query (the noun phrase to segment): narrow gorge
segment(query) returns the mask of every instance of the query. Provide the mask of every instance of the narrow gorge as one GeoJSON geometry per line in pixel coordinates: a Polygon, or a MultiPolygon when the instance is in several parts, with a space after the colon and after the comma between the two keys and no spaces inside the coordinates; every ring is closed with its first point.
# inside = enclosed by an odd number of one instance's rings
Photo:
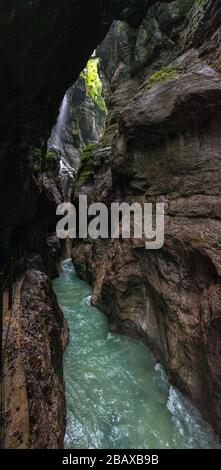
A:
{"type": "Polygon", "coordinates": [[[90,305],[90,289],[88,284],[78,279],[71,260],[67,260],[62,264],[63,271],[60,277],[54,281],[54,289],[57,295],[61,307],[68,321],[70,329],[69,343],[64,360],[64,374],[66,386],[67,424],[64,444],[66,449],[219,449],[220,445],[211,428],[203,420],[200,414],[178,390],[170,385],[163,369],[151,354],[150,350],[139,342],[129,339],[125,336],[110,333],[106,316],[90,305]]]}
{"type": "MultiPolygon", "coordinates": [[[[3,1],[0,6],[1,54],[0,180],[1,348],[1,447],[8,449],[220,449],[221,425],[221,158],[221,5],[220,0],[94,0],[3,1]],[[146,249],[145,237],[124,237],[80,235],[79,226],[76,237],[59,238],[55,228],[60,219],[57,208],[63,203],[75,205],[81,223],[79,199],[87,196],[88,207],[95,203],[106,205],[109,220],[113,204],[165,204],[164,244],[158,249],[146,249]]],[[[133,216],[130,221],[132,229],[137,229],[133,216]]]]}

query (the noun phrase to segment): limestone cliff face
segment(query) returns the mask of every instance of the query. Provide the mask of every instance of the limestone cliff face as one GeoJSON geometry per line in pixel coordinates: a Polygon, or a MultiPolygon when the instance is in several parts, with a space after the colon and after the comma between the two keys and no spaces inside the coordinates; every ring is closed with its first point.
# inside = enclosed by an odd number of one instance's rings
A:
{"type": "Polygon", "coordinates": [[[98,1],[80,0],[32,1],[2,0],[0,10],[1,39],[0,50],[1,76],[0,99],[1,108],[0,125],[1,140],[0,151],[1,224],[0,247],[2,264],[12,253],[23,262],[26,258],[27,278],[23,295],[23,321],[26,340],[24,351],[30,406],[37,410],[40,397],[42,405],[37,423],[30,409],[32,435],[31,446],[62,446],[64,427],[64,410],[61,363],[63,322],[44,273],[56,274],[60,246],[53,234],[55,225],[55,207],[62,199],[59,185],[57,161],[51,161],[46,149],[51,128],[55,123],[59,105],[66,91],[78,76],[92,52],[105,36],[113,19],[129,20],[126,30],[118,22],[124,46],[119,62],[120,51],[115,42],[116,68],[103,70],[111,112],[101,149],[94,156],[97,162],[96,171],[90,174],[90,186],[84,179],[84,188],[93,199],[109,202],[116,200],[164,200],[167,210],[165,247],[159,252],[147,252],[142,245],[122,241],[79,245],[75,247],[74,256],[79,273],[94,284],[94,301],[106,311],[113,327],[141,337],[151,345],[156,355],[164,364],[171,378],[201,409],[206,417],[220,433],[220,193],[220,55],[220,0],[197,2],[184,27],[183,20],[191,2],[176,2],[175,6],[153,7],[146,16],[147,9],[156,1],[126,0],[98,1]],[[30,255],[40,254],[43,261],[34,265],[28,261],[30,255]],[[191,49],[195,49],[181,60],[173,61],[191,49]],[[50,426],[45,431],[45,420],[48,413],[50,426]],[[161,75],[152,75],[168,65],[161,75]],[[42,389],[38,389],[36,378],[40,378],[42,389]],[[113,150],[109,149],[115,135],[113,150]]]}
{"type": "Polygon", "coordinates": [[[29,420],[29,448],[35,449],[48,448],[62,448],[64,439],[66,418],[65,413],[65,399],[63,377],[63,353],[67,337],[67,326],[63,319],[63,315],[58,305],[56,297],[52,290],[51,282],[37,265],[36,260],[32,259],[26,274],[22,289],[22,296],[21,301],[22,309],[21,320],[22,344],[25,378],[27,392],[29,420]]]}
{"type": "Polygon", "coordinates": [[[68,338],[68,328],[59,307],[49,279],[43,272],[43,267],[40,257],[36,256],[28,259],[26,273],[15,284],[13,299],[12,312],[7,311],[7,301],[5,293],[4,332],[3,336],[4,344],[4,421],[4,448],[10,449],[62,448],[65,430],[65,401],[63,377],[63,351],[68,338]]]}
{"type": "MultiPolygon", "coordinates": [[[[28,240],[22,235],[22,243],[26,245],[29,252],[33,252],[29,234],[30,230],[38,232],[42,241],[54,228],[54,221],[48,213],[48,224],[41,224],[42,194],[45,194],[43,176],[48,166],[47,151],[47,142],[57,117],[61,101],[67,90],[79,76],[91,55],[108,31],[113,19],[121,17],[133,24],[140,24],[145,10],[156,0],[132,0],[129,4],[123,0],[110,1],[102,0],[91,1],[61,0],[52,1],[36,0],[31,2],[14,0],[10,1],[2,0],[0,10],[1,43],[0,50],[1,81],[0,94],[1,113],[0,120],[1,144],[0,149],[0,215],[1,223],[0,246],[0,262],[4,265],[14,248],[15,233],[26,233],[28,240]]],[[[56,170],[52,180],[56,178],[56,170]]],[[[39,245],[36,250],[39,253],[39,245]]]]}
{"type": "Polygon", "coordinates": [[[107,313],[112,329],[140,338],[151,346],[156,356],[164,365],[172,382],[182,390],[200,409],[205,417],[221,436],[221,405],[220,358],[221,310],[220,295],[221,291],[220,182],[221,171],[220,150],[221,141],[220,122],[221,101],[220,54],[220,1],[207,1],[198,3],[177,1],[174,5],[155,6],[148,12],[139,28],[135,32],[121,23],[115,24],[101,49],[113,51],[113,65],[104,64],[103,70],[110,109],[107,130],[98,150],[94,150],[91,155],[97,163],[96,170],[79,190],[88,194],[90,201],[100,200],[109,204],[115,201],[164,202],[166,210],[165,243],[163,248],[156,251],[145,250],[144,240],[105,240],[77,242],[73,248],[73,258],[79,275],[93,284],[93,302],[107,313]],[[113,140],[112,149],[106,157],[106,163],[99,165],[99,155],[113,140]],[[118,49],[118,41],[114,42],[114,28],[122,41],[123,47],[118,49]]]}
{"type": "Polygon", "coordinates": [[[102,86],[99,75],[99,58],[95,57],[89,59],[87,66],[77,81],[66,93],[61,105],[57,122],[52,131],[51,137],[48,142],[48,154],[53,159],[60,159],[60,168],[59,173],[63,199],[68,203],[71,198],[73,187],[73,183],[79,167],[82,153],[86,147],[97,143],[100,139],[104,131],[106,122],[107,111],[103,95],[102,86]]]}
{"type": "Polygon", "coordinates": [[[99,141],[104,130],[106,118],[106,112],[101,109],[87,92],[84,79],[80,76],[77,81],[68,91],[65,96],[67,103],[64,118],[62,125],[62,132],[59,136],[58,126],[55,126],[49,141],[49,145],[58,149],[66,161],[77,171],[79,165],[81,152],[85,146],[99,141]]]}
{"type": "MultiPolygon", "coordinates": [[[[1,143],[0,152],[0,197],[1,201],[0,208],[1,228],[0,243],[1,257],[7,259],[13,244],[13,232],[19,228],[24,231],[24,220],[33,226],[36,222],[38,206],[34,203],[32,193],[36,189],[32,174],[34,170],[42,174],[46,165],[47,143],[52,128],[55,124],[60,104],[65,93],[78,77],[92,53],[105,36],[114,18],[122,17],[134,23],[139,23],[145,10],[154,1],[132,0],[129,5],[123,0],[110,1],[102,0],[78,0],[59,0],[53,1],[35,0],[31,2],[14,0],[10,1],[2,0],[0,10],[1,43],[0,50],[1,81],[0,94],[1,115],[0,120],[1,143]]],[[[49,222],[48,233],[52,229],[49,222]]]]}
{"type": "Polygon", "coordinates": [[[28,329],[26,346],[24,350],[25,366],[29,390],[30,407],[35,411],[40,407],[40,414],[37,423],[30,410],[32,436],[30,442],[32,447],[40,446],[45,447],[62,446],[64,427],[64,408],[61,372],[61,338],[63,323],[55,302],[48,292],[49,286],[44,274],[57,275],[60,246],[54,234],[56,221],[55,210],[58,203],[62,201],[62,193],[58,176],[59,162],[47,152],[47,142],[52,128],[55,124],[59,106],[66,91],[74,82],[97,46],[104,38],[114,18],[127,19],[132,26],[137,26],[142,20],[144,13],[156,0],[135,0],[114,0],[110,2],[105,0],[48,0],[34,0],[30,2],[23,0],[2,0],[0,8],[0,26],[1,30],[0,59],[1,74],[0,99],[1,110],[0,121],[0,218],[1,222],[0,245],[0,266],[4,266],[13,254],[17,268],[14,275],[28,270],[24,293],[24,332],[28,329]],[[29,258],[41,257],[36,268],[29,264],[29,258]],[[37,389],[36,372],[38,367],[42,389],[37,389]],[[42,338],[36,345],[35,333],[42,338]],[[48,429],[45,430],[46,416],[48,429]]]}

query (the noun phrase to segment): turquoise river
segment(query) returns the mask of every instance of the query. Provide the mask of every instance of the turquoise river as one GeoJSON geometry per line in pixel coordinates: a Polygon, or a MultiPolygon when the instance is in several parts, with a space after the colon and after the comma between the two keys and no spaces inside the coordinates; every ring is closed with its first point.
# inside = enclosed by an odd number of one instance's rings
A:
{"type": "Polygon", "coordinates": [[[148,348],[140,343],[109,332],[107,319],[102,313],[90,305],[90,287],[84,282],[78,279],[73,267],[72,263],[69,259],[62,264],[63,271],[59,278],[54,281],[54,290],[65,316],[69,323],[70,331],[70,341],[65,354],[64,368],[66,385],[67,413],[67,429],[65,443],[65,448],[86,449],[111,449],[208,448],[215,448],[219,446],[210,427],[203,421],[199,414],[177,390],[169,385],[162,368],[157,364],[148,348]]]}

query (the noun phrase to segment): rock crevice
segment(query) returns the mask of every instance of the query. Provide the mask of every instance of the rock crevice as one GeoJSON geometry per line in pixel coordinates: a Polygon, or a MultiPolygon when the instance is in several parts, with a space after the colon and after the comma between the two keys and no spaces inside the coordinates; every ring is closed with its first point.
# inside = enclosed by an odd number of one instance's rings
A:
{"type": "MultiPolygon", "coordinates": [[[[90,202],[99,200],[109,205],[113,202],[163,202],[165,206],[165,243],[161,250],[146,250],[144,240],[79,240],[73,247],[73,259],[79,275],[93,285],[92,302],[107,313],[112,329],[141,339],[152,348],[156,357],[164,366],[172,383],[185,393],[201,411],[206,420],[210,422],[218,434],[221,435],[220,366],[220,257],[220,177],[221,173],[220,148],[220,130],[221,82],[216,50],[220,48],[216,40],[220,27],[218,2],[204,1],[200,6],[193,2],[176,2],[171,5],[155,6],[147,13],[140,27],[135,32],[121,23],[116,23],[102,46],[105,54],[109,51],[115,51],[112,66],[104,62],[103,68],[110,111],[108,116],[106,134],[99,146],[103,148],[112,141],[111,155],[105,166],[98,165],[93,175],[77,190],[87,194],[90,202]],[[159,27],[158,36],[162,40],[160,48],[154,47],[151,57],[137,54],[135,44],[146,44],[147,55],[149,50],[146,39],[156,23],[159,27]],[[118,52],[118,38],[123,38],[126,46],[118,52]],[[184,6],[191,19],[189,23],[185,24],[184,6]],[[208,40],[213,46],[215,55],[212,61],[208,40]],[[171,41],[165,40],[165,30],[171,41]]],[[[98,155],[95,150],[93,156],[97,162],[98,155]]]]}

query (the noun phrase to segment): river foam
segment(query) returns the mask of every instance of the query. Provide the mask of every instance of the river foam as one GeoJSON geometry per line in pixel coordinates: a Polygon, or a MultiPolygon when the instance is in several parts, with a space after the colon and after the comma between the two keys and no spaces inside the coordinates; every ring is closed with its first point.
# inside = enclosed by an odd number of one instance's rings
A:
{"type": "Polygon", "coordinates": [[[67,428],[65,444],[66,448],[95,449],[101,448],[108,449],[114,449],[193,448],[217,448],[219,445],[211,429],[202,419],[198,412],[183,395],[170,385],[163,369],[160,364],[156,364],[152,355],[148,348],[136,341],[109,332],[106,316],[90,305],[91,291],[90,287],[76,276],[71,260],[63,262],[63,272],[60,277],[54,281],[54,289],[58,297],[59,302],[70,327],[70,342],[65,355],[64,367],[66,386],[67,412],[67,428]]]}

